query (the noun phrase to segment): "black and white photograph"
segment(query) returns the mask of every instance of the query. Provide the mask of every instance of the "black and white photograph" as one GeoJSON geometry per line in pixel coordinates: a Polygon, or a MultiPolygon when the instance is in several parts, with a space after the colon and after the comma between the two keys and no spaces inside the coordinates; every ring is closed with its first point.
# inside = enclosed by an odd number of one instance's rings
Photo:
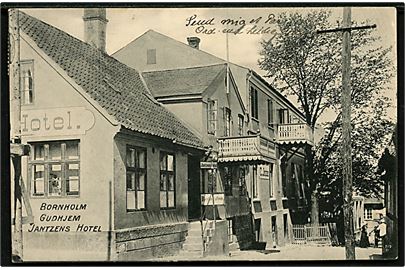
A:
{"type": "Polygon", "coordinates": [[[404,85],[399,85],[398,39],[403,39],[403,31],[398,33],[398,8],[392,4],[373,6],[347,5],[242,5],[144,5],[110,6],[101,4],[40,7],[2,5],[2,16],[7,16],[6,42],[7,64],[3,67],[2,98],[6,97],[7,111],[2,109],[2,132],[6,133],[7,161],[2,169],[2,186],[7,182],[9,188],[2,192],[7,219],[2,218],[2,226],[9,226],[11,254],[9,263],[22,266],[27,262],[189,262],[266,261],[270,262],[365,261],[376,260],[403,264],[402,230],[398,221],[403,212],[403,180],[398,158],[402,151],[401,100],[404,85]]]}

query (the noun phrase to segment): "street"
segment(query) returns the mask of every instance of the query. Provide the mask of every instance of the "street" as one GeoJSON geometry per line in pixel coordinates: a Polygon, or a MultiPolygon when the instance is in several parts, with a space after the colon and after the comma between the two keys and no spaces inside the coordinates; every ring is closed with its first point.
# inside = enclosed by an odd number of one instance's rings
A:
{"type": "MultiPolygon", "coordinates": [[[[259,260],[264,261],[301,260],[345,260],[345,251],[344,247],[318,246],[290,245],[285,247],[280,247],[280,252],[268,253],[261,251],[254,250],[236,251],[232,252],[230,256],[213,256],[201,258],[187,258],[183,256],[177,256],[162,258],[159,261],[167,261],[202,260],[206,261],[221,260],[241,260],[246,261],[253,260],[257,261],[259,260]]],[[[372,255],[379,257],[381,254],[381,248],[356,248],[356,260],[369,260],[372,255]]]]}

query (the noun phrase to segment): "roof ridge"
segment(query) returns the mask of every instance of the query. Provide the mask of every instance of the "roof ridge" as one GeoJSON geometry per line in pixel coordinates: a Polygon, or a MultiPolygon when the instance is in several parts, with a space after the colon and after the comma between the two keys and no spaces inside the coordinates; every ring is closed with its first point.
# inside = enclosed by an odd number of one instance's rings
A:
{"type": "Polygon", "coordinates": [[[105,109],[106,113],[114,118],[125,128],[158,137],[175,141],[182,145],[203,148],[203,143],[200,138],[172,113],[153,98],[150,91],[146,88],[142,81],[142,76],[140,72],[126,65],[109,55],[76,38],[60,29],[42,21],[19,10],[21,17],[20,21],[21,29],[29,38],[31,42],[65,72],[64,74],[74,80],[89,96],[93,100],[105,109]]]}
{"type": "Polygon", "coordinates": [[[153,73],[162,72],[171,71],[182,70],[197,69],[206,68],[216,66],[221,66],[221,65],[225,66],[227,64],[225,63],[218,63],[216,64],[209,64],[201,66],[184,67],[176,68],[161,69],[157,70],[145,71],[141,72],[142,74],[149,73],[153,73]]]}
{"type": "Polygon", "coordinates": [[[142,35],[137,37],[114,53],[112,55],[116,53],[120,50],[126,47],[136,40],[142,36],[146,35],[148,33],[155,33],[183,45],[183,46],[187,46],[189,49],[196,50],[203,53],[211,56],[220,60],[225,61],[225,60],[213,54],[206,52],[206,51],[191,47],[185,43],[182,42],[176,39],[164,34],[153,29],[148,29],[147,31],[142,34],[142,35]]]}

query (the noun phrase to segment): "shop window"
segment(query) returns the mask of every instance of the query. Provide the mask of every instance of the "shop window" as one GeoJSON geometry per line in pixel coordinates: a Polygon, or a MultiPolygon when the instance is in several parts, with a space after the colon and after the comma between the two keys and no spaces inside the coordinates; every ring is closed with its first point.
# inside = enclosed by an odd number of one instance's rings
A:
{"type": "Polygon", "coordinates": [[[250,90],[250,100],[251,112],[251,116],[257,120],[258,120],[258,90],[253,87],[251,87],[250,90]]]}
{"type": "Polygon", "coordinates": [[[208,114],[207,118],[208,122],[208,134],[211,134],[216,135],[217,125],[217,115],[218,107],[217,100],[208,100],[208,114]]]}
{"type": "Polygon", "coordinates": [[[224,172],[223,177],[224,175],[224,181],[225,195],[230,196],[232,196],[232,168],[227,166],[224,167],[224,172]]]}
{"type": "Polygon", "coordinates": [[[156,64],[156,49],[148,49],[147,52],[147,62],[148,66],[150,64],[156,64]]]}
{"type": "Polygon", "coordinates": [[[226,137],[231,136],[232,123],[231,116],[231,110],[228,108],[224,107],[224,124],[225,122],[224,131],[224,136],[226,137]]]}
{"type": "Polygon", "coordinates": [[[20,79],[21,87],[21,102],[23,105],[32,104],[34,100],[34,88],[33,84],[34,76],[33,72],[34,70],[34,64],[33,60],[28,60],[24,61],[21,61],[20,66],[20,71],[21,81],[20,79]]]}
{"type": "Polygon", "coordinates": [[[369,220],[373,219],[372,218],[372,209],[368,208],[365,208],[364,211],[364,219],[369,220]]]}
{"type": "Polygon", "coordinates": [[[73,141],[67,141],[41,142],[31,143],[31,153],[29,163],[30,178],[31,180],[30,184],[31,194],[34,197],[60,197],[75,196],[79,195],[80,185],[80,168],[79,143],[78,139],[73,141]]]}
{"type": "Polygon", "coordinates": [[[274,126],[274,115],[273,111],[274,109],[273,104],[273,100],[269,99],[268,99],[267,103],[268,107],[268,126],[271,128],[275,127],[274,126]]]}
{"type": "Polygon", "coordinates": [[[238,135],[241,136],[243,135],[244,122],[244,118],[243,115],[238,115],[238,135]]]}
{"type": "Polygon", "coordinates": [[[174,154],[167,153],[162,151],[160,154],[160,208],[175,208],[175,158],[174,154]]]}
{"type": "Polygon", "coordinates": [[[126,153],[126,205],[127,211],[142,210],[146,208],[146,173],[147,169],[146,160],[146,149],[132,146],[127,146],[126,153]]]}

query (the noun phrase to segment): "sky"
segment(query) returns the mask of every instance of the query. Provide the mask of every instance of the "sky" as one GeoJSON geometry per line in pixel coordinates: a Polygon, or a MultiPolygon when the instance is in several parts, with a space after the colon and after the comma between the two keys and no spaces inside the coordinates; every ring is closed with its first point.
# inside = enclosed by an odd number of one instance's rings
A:
{"type": "MultiPolygon", "coordinates": [[[[226,60],[226,35],[218,31],[222,19],[230,18],[238,21],[245,20],[246,24],[252,26],[249,21],[262,17],[257,27],[265,27],[276,28],[274,24],[265,24],[265,20],[274,14],[276,16],[281,12],[287,12],[298,11],[304,13],[308,12],[312,8],[288,8],[270,7],[266,8],[142,8],[107,8],[107,17],[109,21],[107,26],[106,49],[107,53],[112,54],[148,30],[152,29],[182,42],[186,43],[186,37],[195,36],[201,38],[200,49],[222,58],[226,60]],[[202,20],[208,23],[213,18],[214,26],[205,24],[202,28],[208,31],[212,28],[216,28],[216,34],[196,33],[197,26],[186,26],[189,17],[196,15],[195,21],[202,20]]],[[[352,20],[361,22],[368,20],[370,24],[378,24],[374,34],[381,36],[381,46],[393,46],[392,58],[396,64],[396,26],[395,7],[352,7],[352,20]]],[[[252,69],[262,75],[266,74],[258,66],[261,39],[267,40],[273,36],[274,32],[262,34],[242,34],[236,35],[228,34],[229,61],[252,69]]],[[[42,9],[22,9],[27,13],[56,27],[82,40],[84,32],[83,19],[83,9],[79,8],[68,9],[64,8],[42,9]]],[[[393,116],[396,112],[396,78],[394,78],[391,85],[384,94],[392,99],[392,107],[389,113],[393,116]]],[[[342,8],[327,8],[332,10],[332,21],[339,21],[342,16],[342,8]]],[[[245,27],[245,32],[250,28],[245,27]]],[[[292,103],[296,101],[291,98],[292,103]]]]}

